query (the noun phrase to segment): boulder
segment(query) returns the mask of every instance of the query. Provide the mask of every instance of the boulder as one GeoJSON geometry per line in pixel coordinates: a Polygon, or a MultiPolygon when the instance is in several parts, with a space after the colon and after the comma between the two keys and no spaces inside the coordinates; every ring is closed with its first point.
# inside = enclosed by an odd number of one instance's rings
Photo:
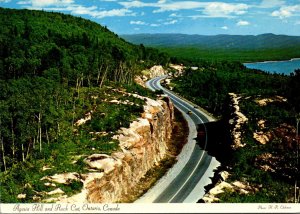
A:
{"type": "Polygon", "coordinates": [[[43,180],[49,180],[47,181],[63,184],[70,184],[73,180],[78,181],[80,180],[80,175],[78,173],[72,172],[74,173],[66,173],[60,174],[56,174],[52,176],[46,176],[40,179],[43,180]]]}
{"type": "Polygon", "coordinates": [[[116,165],[120,165],[121,163],[118,161],[107,155],[103,154],[94,154],[92,155],[91,155],[85,159],[84,158],[84,163],[86,163],[90,168],[95,169],[102,170],[105,172],[103,173],[108,173],[115,169],[116,165]]]}

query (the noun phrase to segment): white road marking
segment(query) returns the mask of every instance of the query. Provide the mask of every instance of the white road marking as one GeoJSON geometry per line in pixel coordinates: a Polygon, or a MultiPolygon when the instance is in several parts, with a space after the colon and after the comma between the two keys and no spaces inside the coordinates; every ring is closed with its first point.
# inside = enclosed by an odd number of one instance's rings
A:
{"type": "MultiPolygon", "coordinates": [[[[170,98],[185,109],[190,111],[193,106],[192,106],[188,103],[183,100],[182,100],[168,90],[163,88],[160,84],[160,80],[164,79],[160,77],[154,79],[149,81],[149,86],[153,89],[154,89],[155,91],[156,87],[165,91],[166,91],[174,97],[176,98],[172,98],[170,95],[170,98]],[[185,105],[181,104],[180,101],[185,104],[185,105]],[[156,86],[155,88],[155,84],[157,84],[156,86]],[[190,108],[186,107],[189,106],[190,108]],[[186,104],[188,106],[185,106],[186,104]],[[177,99],[179,100],[176,100],[177,99]]],[[[173,196],[168,202],[171,202],[178,194],[184,187],[186,184],[188,182],[195,172],[202,160],[204,155],[204,152],[202,152],[202,154],[196,165],[193,170],[190,174],[189,176],[181,186],[180,188],[173,196]]],[[[203,120],[195,113],[193,112],[196,117],[201,121],[204,126],[206,133],[205,148],[207,144],[207,132],[206,127],[203,120]]],[[[192,109],[194,110],[199,113],[200,113],[199,110],[192,109]]],[[[188,116],[192,119],[189,115],[188,116]]]]}

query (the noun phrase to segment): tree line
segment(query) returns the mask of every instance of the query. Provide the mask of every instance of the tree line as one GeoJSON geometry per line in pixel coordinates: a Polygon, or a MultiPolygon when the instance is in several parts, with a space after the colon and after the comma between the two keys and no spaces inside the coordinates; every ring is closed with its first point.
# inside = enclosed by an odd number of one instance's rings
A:
{"type": "Polygon", "coordinates": [[[165,65],[170,61],[169,56],[152,48],[147,48],[142,45],[133,45],[120,38],[103,26],[82,18],[58,13],[38,11],[6,9],[0,8],[0,98],[0,121],[1,171],[5,171],[15,163],[26,161],[30,156],[43,153],[43,148],[45,144],[61,142],[72,135],[72,125],[78,113],[78,103],[84,109],[87,102],[81,94],[81,89],[85,87],[90,88],[96,87],[101,88],[112,82],[123,85],[133,85],[133,78],[143,69],[155,64],[165,65]]]}
{"type": "Polygon", "coordinates": [[[277,95],[287,97],[292,109],[297,112],[300,112],[300,94],[299,92],[300,70],[298,69],[289,76],[281,74],[273,74],[266,72],[246,68],[241,62],[219,61],[198,61],[194,62],[186,61],[186,64],[189,65],[185,72],[185,74],[178,78],[174,79],[175,89],[177,92],[186,96],[193,100],[201,106],[205,107],[212,112],[220,115],[226,103],[227,96],[229,92],[233,92],[246,95],[246,96],[259,95],[277,95]],[[199,68],[195,72],[190,66],[197,67],[199,68]]]}

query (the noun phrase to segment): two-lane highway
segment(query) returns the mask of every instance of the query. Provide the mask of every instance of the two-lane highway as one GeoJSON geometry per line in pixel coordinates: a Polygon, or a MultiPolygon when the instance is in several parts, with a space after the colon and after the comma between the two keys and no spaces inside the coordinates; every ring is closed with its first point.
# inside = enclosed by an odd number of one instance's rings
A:
{"type": "MultiPolygon", "coordinates": [[[[216,165],[215,160],[203,150],[196,144],[195,140],[189,140],[188,144],[194,144],[189,148],[191,148],[188,155],[187,162],[183,165],[178,173],[175,177],[171,178],[172,180],[165,185],[161,187],[156,196],[151,198],[151,202],[158,203],[169,203],[192,202],[196,202],[201,196],[201,192],[204,192],[204,186],[208,184],[208,178],[204,178],[204,175],[211,175],[212,173],[207,173],[208,170],[212,171],[212,165],[216,165]],[[190,195],[197,194],[197,190],[199,193],[198,198],[193,197],[190,195]],[[202,191],[198,188],[203,188],[202,191]]],[[[196,125],[208,122],[214,120],[198,109],[197,109],[191,104],[185,101],[174,94],[160,85],[161,80],[168,76],[161,76],[153,79],[147,82],[147,86],[152,90],[161,90],[167,95],[168,95],[174,104],[174,106],[184,113],[185,118],[190,120],[193,124],[195,130],[196,125]]],[[[149,202],[145,196],[140,202],[149,202]]],[[[206,144],[207,142],[207,134],[206,136],[206,144]]],[[[189,126],[190,130],[191,128],[190,124],[189,126]]]]}

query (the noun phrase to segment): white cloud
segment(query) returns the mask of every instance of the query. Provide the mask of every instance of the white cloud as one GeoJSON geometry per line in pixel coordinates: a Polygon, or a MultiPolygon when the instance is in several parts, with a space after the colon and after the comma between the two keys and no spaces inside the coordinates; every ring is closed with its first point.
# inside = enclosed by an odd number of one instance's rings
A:
{"type": "Polygon", "coordinates": [[[282,7],[278,10],[272,12],[271,16],[278,17],[281,19],[285,19],[290,17],[294,15],[295,12],[298,12],[299,14],[300,9],[300,5],[295,5],[291,6],[284,6],[282,7]]]}
{"type": "Polygon", "coordinates": [[[257,7],[264,8],[271,8],[278,7],[282,6],[286,4],[285,0],[262,0],[261,4],[257,7]]]}
{"type": "Polygon", "coordinates": [[[236,25],[239,26],[246,26],[251,24],[247,21],[240,20],[239,23],[238,21],[236,25]]]}
{"type": "Polygon", "coordinates": [[[8,3],[12,0],[0,0],[0,3],[8,3]]]}
{"type": "Polygon", "coordinates": [[[150,24],[151,27],[158,27],[162,25],[158,24],[153,23],[155,24],[150,24]]]}
{"type": "Polygon", "coordinates": [[[173,13],[168,16],[170,17],[175,17],[179,16],[175,13],[173,13]]]}
{"type": "Polygon", "coordinates": [[[17,3],[17,4],[24,5],[32,4],[31,3],[31,1],[20,1],[18,2],[17,3]]]}
{"type": "Polygon", "coordinates": [[[148,3],[144,3],[140,1],[132,1],[128,2],[119,2],[119,4],[127,8],[134,8],[147,7],[151,5],[151,2],[150,4],[148,3]]]}
{"type": "Polygon", "coordinates": [[[133,25],[146,25],[148,24],[142,21],[130,21],[130,24],[133,25]]]}
{"type": "Polygon", "coordinates": [[[40,9],[51,6],[60,7],[64,7],[68,6],[73,5],[74,1],[75,0],[24,0],[22,1],[18,1],[17,4],[26,5],[30,5],[32,6],[28,9],[40,9]]]}
{"type": "Polygon", "coordinates": [[[204,8],[203,13],[208,16],[211,17],[227,17],[229,18],[234,16],[235,15],[241,15],[246,13],[249,6],[245,4],[233,4],[218,2],[214,2],[210,3],[204,8]]]}
{"type": "Polygon", "coordinates": [[[240,15],[245,14],[250,6],[246,4],[225,3],[223,2],[209,2],[187,1],[176,1],[178,2],[159,1],[156,3],[147,3],[140,1],[130,1],[128,2],[120,2],[121,5],[127,8],[134,8],[149,7],[158,8],[152,12],[156,13],[168,11],[174,11],[195,9],[199,9],[204,13],[203,17],[231,17],[234,15],[240,15]]]}
{"type": "Polygon", "coordinates": [[[221,29],[226,30],[230,29],[226,26],[222,26],[224,27],[221,27],[221,29]]]}
{"type": "Polygon", "coordinates": [[[94,15],[98,12],[94,11],[98,8],[96,6],[86,7],[80,5],[78,6],[70,6],[69,9],[71,12],[71,13],[79,15],[85,15],[88,14],[86,15],[96,16],[94,15]]]}
{"type": "Polygon", "coordinates": [[[134,8],[151,7],[160,7],[166,5],[167,5],[166,2],[167,1],[161,0],[156,3],[146,3],[141,1],[137,1],[136,0],[132,1],[128,1],[124,2],[124,1],[118,3],[121,5],[127,8],[134,8]]]}
{"type": "Polygon", "coordinates": [[[160,8],[152,12],[156,13],[168,11],[177,11],[182,10],[195,9],[203,7],[208,3],[197,2],[191,1],[178,1],[180,2],[176,2],[161,4],[156,4],[153,6],[160,8]]]}
{"type": "Polygon", "coordinates": [[[164,25],[172,25],[177,23],[179,21],[177,20],[172,20],[170,21],[164,22],[164,25]]]}
{"type": "Polygon", "coordinates": [[[208,3],[197,2],[195,1],[184,1],[172,2],[168,3],[168,2],[164,0],[161,0],[156,3],[147,3],[140,1],[136,1],[122,2],[118,3],[127,8],[132,8],[151,7],[158,8],[160,9],[153,11],[156,12],[175,11],[179,10],[188,9],[195,9],[203,7],[208,3]]]}
{"type": "Polygon", "coordinates": [[[166,0],[159,0],[158,3],[161,4],[166,3],[168,1],[166,0]]]}
{"type": "Polygon", "coordinates": [[[41,8],[51,6],[65,6],[70,5],[75,2],[73,1],[75,0],[31,0],[32,7],[41,8]]]}
{"type": "Polygon", "coordinates": [[[202,7],[206,5],[206,3],[197,2],[193,1],[185,1],[171,2],[169,3],[165,0],[159,0],[158,2],[154,3],[147,3],[140,1],[133,1],[119,2],[119,4],[127,8],[137,8],[148,7],[159,8],[156,10],[154,10],[155,13],[169,11],[175,11],[185,9],[194,9],[202,7]]]}
{"type": "Polygon", "coordinates": [[[81,15],[88,15],[95,18],[99,18],[99,19],[107,17],[126,16],[133,16],[137,15],[127,8],[116,9],[106,10],[98,10],[98,6],[94,6],[86,7],[81,5],[75,4],[74,5],[74,0],[33,0],[25,1],[27,0],[23,1],[19,1],[18,4],[23,4],[32,5],[30,6],[24,7],[28,9],[38,10],[42,9],[50,11],[68,11],[72,14],[81,15]]]}
{"type": "MultiPolygon", "coordinates": [[[[89,15],[95,17],[97,14],[97,10],[96,12],[97,7],[96,6],[86,7],[79,5],[70,5],[72,6],[62,7],[51,7],[43,8],[44,10],[53,11],[68,11],[72,13],[72,14],[83,15],[89,15]]],[[[31,9],[33,8],[28,8],[31,9]]]]}
{"type": "Polygon", "coordinates": [[[135,16],[136,14],[132,12],[132,11],[125,8],[122,9],[115,9],[104,11],[98,11],[94,13],[96,14],[92,17],[98,18],[113,17],[120,16],[118,17],[125,16],[135,16]]]}

